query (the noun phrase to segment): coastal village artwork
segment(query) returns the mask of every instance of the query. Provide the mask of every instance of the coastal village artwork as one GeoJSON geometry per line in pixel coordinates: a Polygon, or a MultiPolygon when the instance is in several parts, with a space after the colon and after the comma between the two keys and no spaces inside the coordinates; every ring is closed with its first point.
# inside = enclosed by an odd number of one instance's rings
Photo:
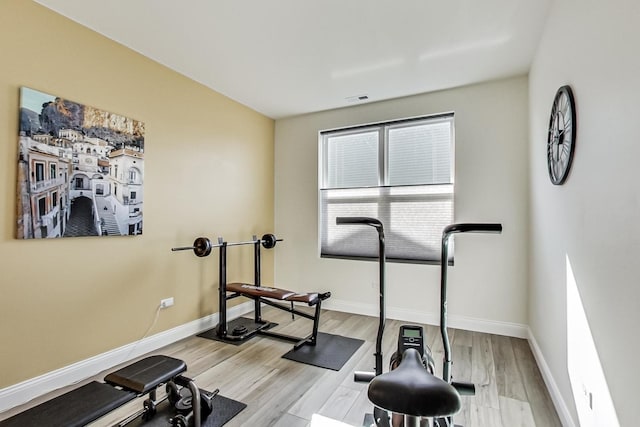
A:
{"type": "Polygon", "coordinates": [[[20,239],[31,239],[88,236],[141,235],[143,227],[144,123],[42,92],[23,87],[20,92],[17,211],[16,237],[20,239]]]}

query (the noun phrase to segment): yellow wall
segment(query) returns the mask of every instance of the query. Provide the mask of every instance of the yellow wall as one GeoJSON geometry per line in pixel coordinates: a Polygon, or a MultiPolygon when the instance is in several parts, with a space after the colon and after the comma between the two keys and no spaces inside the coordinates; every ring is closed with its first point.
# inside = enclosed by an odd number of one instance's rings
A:
{"type": "MultiPolygon", "coordinates": [[[[162,311],[150,335],[217,312],[217,257],[197,258],[190,252],[172,253],[170,247],[188,245],[198,236],[223,236],[229,241],[250,239],[252,235],[273,231],[273,121],[33,2],[21,0],[0,1],[0,247],[0,360],[0,389],[138,340],[150,326],[160,299],[173,296],[177,304],[162,311]],[[20,86],[26,86],[145,122],[144,235],[136,237],[69,238],[50,240],[15,240],[18,107],[20,86]]],[[[251,246],[244,246],[229,254],[229,277],[235,280],[252,280],[251,246]]],[[[273,280],[273,257],[265,252],[263,262],[265,283],[273,280]]]]}

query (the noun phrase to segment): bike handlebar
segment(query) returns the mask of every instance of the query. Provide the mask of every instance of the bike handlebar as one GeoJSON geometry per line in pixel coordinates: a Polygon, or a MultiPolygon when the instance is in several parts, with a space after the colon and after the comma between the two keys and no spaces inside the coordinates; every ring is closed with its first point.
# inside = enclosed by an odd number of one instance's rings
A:
{"type": "Polygon", "coordinates": [[[452,224],[445,227],[443,231],[443,235],[446,235],[454,233],[463,233],[467,232],[480,233],[502,233],[502,224],[498,223],[459,223],[457,224],[452,224]]]}
{"type": "Polygon", "coordinates": [[[356,224],[367,225],[372,226],[378,229],[382,229],[383,225],[381,221],[375,218],[365,217],[336,217],[336,225],[345,224],[356,224]]]}

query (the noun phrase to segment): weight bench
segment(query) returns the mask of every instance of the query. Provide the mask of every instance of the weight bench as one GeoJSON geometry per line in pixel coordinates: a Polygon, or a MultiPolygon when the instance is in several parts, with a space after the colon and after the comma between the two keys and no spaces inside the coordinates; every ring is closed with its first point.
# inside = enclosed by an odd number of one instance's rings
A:
{"type": "Polygon", "coordinates": [[[256,240],[254,244],[254,284],[242,283],[227,283],[226,272],[227,244],[219,237],[219,312],[220,320],[218,326],[212,330],[204,332],[198,336],[230,343],[239,344],[258,334],[294,342],[294,351],[304,345],[316,346],[322,301],[330,297],[330,292],[322,293],[297,293],[293,291],[271,287],[261,286],[260,251],[260,242],[256,240]],[[261,319],[261,307],[262,303],[291,313],[293,319],[295,314],[313,321],[312,332],[304,337],[298,337],[271,331],[269,330],[278,324],[261,319]],[[254,319],[241,317],[227,322],[227,301],[238,297],[246,297],[254,300],[254,319]],[[316,307],[313,315],[295,308],[293,304],[297,302],[316,307]],[[282,303],[287,301],[291,306],[282,303]]]}
{"type": "MultiPolygon", "coordinates": [[[[259,326],[252,332],[294,342],[294,350],[304,345],[316,345],[321,307],[321,302],[330,297],[330,293],[298,293],[278,288],[259,286],[243,283],[227,283],[225,292],[232,292],[225,299],[229,299],[241,296],[253,299],[255,303],[253,324],[259,326]],[[263,303],[291,313],[293,318],[295,314],[313,321],[312,332],[305,337],[296,337],[268,330],[276,324],[262,320],[260,306],[263,303]],[[294,307],[294,302],[305,303],[309,306],[315,306],[315,314],[311,315],[294,307]],[[290,307],[275,301],[284,301],[291,302],[290,307]]],[[[236,338],[240,340],[248,339],[252,335],[246,326],[246,322],[241,322],[239,330],[237,324],[228,334],[229,323],[222,333],[229,339],[236,338]]],[[[218,330],[224,325],[221,320],[218,330]]]]}
{"type": "MultiPolygon", "coordinates": [[[[191,392],[190,398],[193,403],[192,414],[185,419],[193,420],[193,427],[201,427],[201,396],[200,391],[192,380],[181,375],[187,368],[184,361],[167,356],[156,355],[145,358],[107,375],[104,383],[94,381],[0,422],[0,427],[46,426],[51,427],[80,427],[92,422],[132,400],[145,395],[150,397],[144,401],[142,410],[122,421],[118,426],[123,426],[141,416],[147,421],[156,414],[156,405],[167,398],[175,403],[179,394],[177,386],[188,387],[191,392]],[[156,400],[156,389],[166,383],[169,391],[161,401],[156,400]]],[[[210,411],[205,408],[204,414],[209,415],[210,411]]],[[[213,397],[208,393],[207,398],[213,397]]]]}

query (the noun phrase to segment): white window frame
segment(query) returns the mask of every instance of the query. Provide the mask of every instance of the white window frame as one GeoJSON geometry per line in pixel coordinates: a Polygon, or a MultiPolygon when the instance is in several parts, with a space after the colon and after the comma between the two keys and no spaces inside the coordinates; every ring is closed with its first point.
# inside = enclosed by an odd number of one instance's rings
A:
{"type": "MultiPolygon", "coordinates": [[[[398,204],[394,201],[394,197],[409,202],[402,209],[411,207],[410,202],[431,204],[433,200],[443,199],[447,205],[445,216],[434,225],[429,227],[429,243],[420,242],[417,244],[401,242],[401,235],[395,236],[395,255],[394,251],[394,231],[392,225],[384,223],[388,261],[416,263],[431,263],[436,264],[440,262],[440,239],[443,227],[453,222],[454,215],[455,177],[455,122],[453,113],[444,113],[436,115],[426,116],[320,131],[319,136],[318,199],[318,250],[321,257],[359,259],[375,259],[377,255],[377,236],[374,230],[359,230],[359,237],[351,239],[342,249],[336,250],[326,241],[332,239],[331,221],[336,222],[332,216],[331,199],[353,197],[355,207],[360,202],[364,207],[367,197],[371,202],[369,208],[375,204],[376,211],[385,210],[389,218],[393,217],[392,206],[397,208],[398,204]],[[388,185],[389,129],[428,123],[450,122],[449,182],[440,184],[388,185]],[[367,132],[378,130],[378,184],[373,186],[352,188],[344,187],[330,187],[328,180],[329,171],[328,146],[328,139],[333,136],[367,132]],[[324,236],[326,226],[328,230],[324,236]]],[[[358,213],[353,216],[372,216],[378,218],[376,214],[358,213]]],[[[449,261],[452,261],[453,251],[451,251],[449,261]]],[[[386,215],[382,212],[380,219],[386,215]]],[[[355,227],[343,225],[339,227],[355,227]]],[[[340,201],[335,205],[340,207],[340,201]]]]}

